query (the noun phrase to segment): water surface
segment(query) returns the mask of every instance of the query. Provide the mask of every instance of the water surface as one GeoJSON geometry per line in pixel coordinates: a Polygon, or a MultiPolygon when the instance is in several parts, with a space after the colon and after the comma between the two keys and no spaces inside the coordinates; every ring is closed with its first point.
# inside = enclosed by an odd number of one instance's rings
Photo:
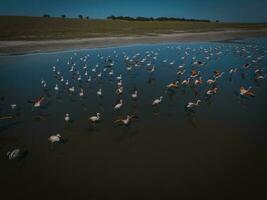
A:
{"type": "Polygon", "coordinates": [[[23,55],[17,56],[0,56],[0,116],[15,115],[16,119],[0,121],[0,159],[1,195],[13,199],[23,198],[36,199],[82,198],[94,199],[168,199],[210,197],[218,199],[249,197],[254,198],[263,195],[266,189],[267,145],[266,125],[267,113],[267,95],[266,80],[255,81],[254,69],[267,67],[267,38],[256,38],[222,43],[176,43],[156,45],[136,45],[124,47],[23,55]],[[200,70],[204,83],[197,87],[180,87],[175,90],[166,90],[166,85],[173,81],[187,79],[192,69],[200,70]],[[218,93],[208,100],[204,95],[210,86],[204,81],[211,78],[215,69],[226,73],[217,81],[218,93]],[[66,86],[56,78],[53,65],[77,90],[83,88],[85,96],[81,98],[77,93],[71,94],[66,90],[66,86]],[[9,161],[6,155],[7,151],[16,148],[27,149],[28,155],[20,161],[9,161]],[[128,114],[139,116],[130,126],[117,126],[113,121],[128,114]],[[253,98],[240,97],[238,88],[242,85],[246,87],[252,86],[257,95],[253,98]],[[47,138],[59,132],[65,139],[65,144],[51,144],[47,138]],[[115,94],[117,81],[116,77],[121,74],[123,78],[124,93],[120,96],[115,94]],[[45,96],[44,104],[36,109],[27,101],[35,99],[41,95],[45,96]],[[201,105],[190,112],[185,109],[186,103],[201,99],[201,105]],[[94,115],[101,112],[101,121],[94,126],[87,119],[94,115]],[[104,70],[107,59],[113,60],[114,76],[109,76],[110,68],[104,70]],[[112,108],[121,97],[124,101],[124,107],[116,113],[112,108]],[[74,75],[68,70],[73,63],[82,76],[82,81],[77,80],[78,74],[74,75]],[[162,95],[164,100],[158,107],[152,107],[152,101],[162,95]],[[181,77],[177,76],[178,66],[184,64],[186,72],[181,77]],[[138,91],[138,98],[135,102],[130,97],[135,87],[138,91]],[[65,113],[69,113],[73,121],[69,124],[64,121],[65,113]],[[129,71],[126,66],[130,62],[139,64],[129,71]],[[92,79],[90,83],[86,82],[87,78],[83,73],[87,70],[92,79]],[[104,98],[99,98],[96,93],[99,88],[103,90],[104,98]],[[204,66],[193,65],[196,60],[207,62],[204,66]],[[148,72],[148,62],[156,69],[154,73],[148,72]],[[238,68],[237,72],[231,75],[227,72],[234,67],[238,68]],[[47,88],[42,88],[41,80],[46,80],[47,88]],[[12,110],[10,104],[17,104],[17,109],[12,110]],[[247,63],[251,66],[247,69],[241,67],[247,63]],[[56,83],[59,87],[59,91],[53,90],[56,83]],[[139,62],[146,57],[144,63],[139,62]],[[101,71],[102,77],[97,76],[101,71]],[[87,69],[82,68],[87,64],[87,69]],[[96,67],[96,72],[91,71],[96,67]]]}

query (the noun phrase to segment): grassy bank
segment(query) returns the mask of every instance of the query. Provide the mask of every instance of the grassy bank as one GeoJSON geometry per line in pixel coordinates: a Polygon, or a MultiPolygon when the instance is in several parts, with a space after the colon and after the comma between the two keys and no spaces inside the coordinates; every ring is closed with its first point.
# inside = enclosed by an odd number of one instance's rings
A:
{"type": "Polygon", "coordinates": [[[38,40],[59,39],[82,38],[87,38],[107,36],[146,35],[160,33],[173,33],[181,31],[190,32],[196,32],[211,31],[227,29],[246,29],[250,30],[259,29],[267,29],[267,24],[230,23],[203,22],[165,21],[132,21],[110,20],[98,20],[76,19],[49,18],[37,17],[6,16],[0,16],[0,40],[38,40]]]}

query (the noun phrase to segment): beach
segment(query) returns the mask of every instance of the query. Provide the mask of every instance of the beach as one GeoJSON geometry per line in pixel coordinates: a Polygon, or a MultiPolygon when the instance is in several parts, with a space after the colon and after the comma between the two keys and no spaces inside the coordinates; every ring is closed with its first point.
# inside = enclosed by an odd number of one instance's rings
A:
{"type": "Polygon", "coordinates": [[[258,37],[267,36],[267,29],[253,30],[248,30],[234,29],[232,30],[220,30],[214,31],[192,32],[186,32],[182,31],[174,33],[166,34],[154,34],[156,33],[151,34],[131,36],[114,36],[100,37],[84,38],[66,39],[44,40],[16,40],[0,41],[0,55],[13,55],[33,53],[48,52],[62,51],[78,49],[86,49],[108,47],[113,47],[130,45],[137,44],[155,44],[160,43],[183,42],[203,42],[222,41],[229,40],[240,39],[248,37],[258,37]]]}

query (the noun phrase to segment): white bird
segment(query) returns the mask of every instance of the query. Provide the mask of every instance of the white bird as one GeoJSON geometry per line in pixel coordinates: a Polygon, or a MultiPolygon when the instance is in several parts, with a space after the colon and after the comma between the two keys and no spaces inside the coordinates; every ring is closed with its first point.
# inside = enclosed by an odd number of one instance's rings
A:
{"type": "Polygon", "coordinates": [[[214,78],[217,79],[221,78],[224,73],[225,72],[221,72],[221,74],[219,71],[215,71],[214,74],[214,78]]]}
{"type": "Polygon", "coordinates": [[[197,100],[197,102],[195,103],[191,102],[187,103],[186,108],[190,109],[191,108],[196,107],[194,106],[199,106],[199,104],[201,101],[202,100],[197,100]]]}
{"type": "Polygon", "coordinates": [[[121,86],[116,90],[116,94],[119,95],[123,93],[123,86],[121,86]]]}
{"type": "Polygon", "coordinates": [[[135,89],[134,93],[131,94],[131,96],[133,99],[137,99],[138,93],[137,89],[136,91],[135,89]]]}
{"type": "Polygon", "coordinates": [[[79,95],[79,96],[83,97],[81,96],[84,96],[84,92],[82,88],[81,89],[79,95]]]}
{"type": "Polygon", "coordinates": [[[155,66],[154,66],[149,70],[151,74],[152,73],[155,71],[155,66]]]}
{"type": "Polygon", "coordinates": [[[122,86],[122,80],[119,80],[119,82],[117,82],[117,86],[120,86],[118,87],[122,86]]]}
{"type": "Polygon", "coordinates": [[[10,106],[12,107],[10,108],[14,110],[15,109],[17,105],[15,104],[11,104],[10,106]]]}
{"type": "Polygon", "coordinates": [[[70,92],[74,92],[75,90],[74,86],[70,87],[69,90],[70,92]]]}
{"type": "Polygon", "coordinates": [[[166,86],[168,90],[169,89],[174,88],[178,88],[179,81],[175,81],[177,82],[173,82],[169,84],[166,86]]]}
{"type": "Polygon", "coordinates": [[[109,74],[111,77],[114,73],[112,69],[109,73],[109,74]]]}
{"type": "Polygon", "coordinates": [[[125,119],[122,118],[122,119],[115,120],[114,123],[122,122],[124,125],[128,125],[131,121],[131,120],[133,117],[134,116],[127,115],[125,119]]]}
{"type": "Polygon", "coordinates": [[[179,70],[177,73],[177,75],[183,75],[184,74],[186,70],[181,70],[183,71],[179,70]]]}
{"type": "Polygon", "coordinates": [[[260,80],[265,79],[265,78],[267,75],[266,73],[263,77],[263,75],[258,75],[254,78],[257,80],[260,80]]]}
{"type": "Polygon", "coordinates": [[[59,134],[55,134],[57,135],[53,135],[48,138],[48,140],[52,143],[56,143],[61,141],[61,135],[59,134]]]}
{"type": "Polygon", "coordinates": [[[207,79],[207,84],[214,84],[216,81],[216,79],[212,80],[214,79],[209,79],[208,81],[207,79]]]}
{"type": "Polygon", "coordinates": [[[176,62],[174,61],[173,61],[168,64],[172,65],[176,62]]]}
{"type": "Polygon", "coordinates": [[[215,89],[210,89],[205,93],[208,95],[212,95],[217,93],[218,88],[213,88],[215,89]]]}
{"type": "Polygon", "coordinates": [[[33,106],[37,108],[38,107],[40,107],[42,102],[44,99],[43,95],[42,97],[38,98],[37,100],[33,102],[33,106]]]}
{"type": "Polygon", "coordinates": [[[97,92],[98,97],[99,96],[102,96],[102,89],[100,88],[97,92]]]}
{"type": "Polygon", "coordinates": [[[184,86],[189,84],[190,82],[190,78],[186,79],[188,80],[184,80],[180,83],[183,85],[184,85],[184,86]]]}
{"type": "Polygon", "coordinates": [[[95,124],[96,122],[100,120],[100,113],[97,113],[96,116],[93,116],[89,118],[90,121],[95,124]]]}
{"type": "Polygon", "coordinates": [[[55,91],[58,91],[59,89],[58,85],[56,84],[54,88],[55,91]]]}
{"type": "Polygon", "coordinates": [[[114,106],[114,110],[120,110],[118,109],[122,108],[123,104],[123,100],[121,99],[120,99],[119,103],[114,106]]]}
{"type": "Polygon", "coordinates": [[[118,80],[121,80],[122,79],[122,75],[121,74],[115,78],[118,80]]]}
{"type": "Polygon", "coordinates": [[[202,82],[202,77],[199,77],[199,79],[196,79],[194,83],[195,85],[199,85],[202,84],[203,80],[202,82]]]}
{"type": "Polygon", "coordinates": [[[69,113],[66,113],[64,118],[66,122],[69,122],[70,118],[70,117],[69,113]]]}
{"type": "Polygon", "coordinates": [[[163,98],[163,96],[159,96],[161,97],[159,99],[155,99],[152,103],[152,105],[157,105],[161,103],[163,98]]]}
{"type": "Polygon", "coordinates": [[[253,96],[254,96],[256,95],[252,92],[251,91],[252,87],[251,86],[247,89],[245,89],[242,85],[240,88],[240,95],[253,96]]]}

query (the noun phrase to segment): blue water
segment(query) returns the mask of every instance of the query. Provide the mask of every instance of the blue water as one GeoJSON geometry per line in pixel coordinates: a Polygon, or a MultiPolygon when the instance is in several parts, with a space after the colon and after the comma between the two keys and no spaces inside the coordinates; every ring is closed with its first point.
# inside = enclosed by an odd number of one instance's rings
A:
{"type": "Polygon", "coordinates": [[[5,194],[12,198],[41,196],[45,199],[52,197],[57,198],[63,197],[101,199],[169,199],[202,197],[213,196],[217,199],[246,196],[260,195],[264,193],[264,180],[267,176],[266,169],[267,137],[266,133],[267,105],[267,95],[266,80],[255,81],[255,69],[267,67],[267,38],[251,38],[243,40],[213,43],[177,43],[154,45],[136,45],[122,47],[9,56],[0,56],[0,116],[16,116],[8,120],[0,120],[0,166],[1,188],[5,194]],[[189,86],[171,90],[165,88],[172,81],[188,79],[192,69],[198,70],[204,81],[200,86],[189,86]],[[204,95],[210,87],[205,80],[212,78],[215,69],[226,73],[217,81],[218,93],[208,99],[204,95]],[[8,151],[17,148],[27,150],[27,154],[21,161],[10,161],[6,155],[8,151]],[[76,90],[74,94],[69,93],[63,83],[58,80],[52,68],[53,65],[76,90]],[[128,114],[138,116],[129,126],[119,126],[112,122],[128,114]],[[240,85],[247,88],[251,85],[256,97],[240,97],[239,92],[240,85]],[[66,141],[62,144],[51,144],[47,138],[59,132],[66,141]],[[115,94],[117,81],[116,77],[121,74],[123,79],[124,93],[120,96],[115,94]],[[82,77],[81,82],[69,71],[70,67],[67,63],[71,58],[82,77]],[[28,101],[39,97],[44,95],[45,99],[40,108],[34,108],[28,101]],[[184,109],[187,102],[201,100],[200,106],[195,108],[194,112],[184,109]],[[101,121],[94,126],[87,118],[101,112],[101,121]],[[120,98],[124,100],[123,108],[115,112],[113,108],[120,98]],[[152,101],[162,95],[164,101],[158,106],[152,107],[152,101]],[[114,61],[114,66],[104,71],[106,58],[114,61]],[[125,69],[131,60],[140,65],[129,71],[125,69]],[[186,72],[181,76],[177,76],[178,66],[184,64],[186,72]],[[130,96],[134,89],[138,89],[138,99],[134,102],[130,96]],[[147,69],[148,62],[156,68],[155,73],[150,73],[147,69]],[[65,113],[70,113],[72,122],[68,123],[64,121],[65,113]],[[95,94],[100,87],[104,93],[103,98],[99,97],[95,94]],[[193,64],[196,59],[207,63],[202,66],[193,64]],[[86,82],[85,69],[92,78],[90,83],[86,82]],[[228,72],[232,68],[238,68],[237,72],[231,75],[228,72]],[[80,97],[76,91],[84,90],[84,97],[80,97]],[[46,80],[47,88],[42,87],[41,80],[46,80]],[[17,108],[12,110],[9,104],[17,104],[17,108]],[[246,69],[242,67],[246,62],[251,66],[246,69]],[[59,87],[59,91],[53,90],[56,83],[59,87]],[[113,77],[108,74],[112,68],[114,72],[113,77]],[[96,73],[91,71],[97,64],[96,73]],[[146,57],[144,64],[139,62],[146,57]],[[96,77],[101,71],[102,77],[96,77]],[[87,61],[80,60],[86,56],[87,61]],[[168,63],[175,61],[174,66],[168,63]]]}

